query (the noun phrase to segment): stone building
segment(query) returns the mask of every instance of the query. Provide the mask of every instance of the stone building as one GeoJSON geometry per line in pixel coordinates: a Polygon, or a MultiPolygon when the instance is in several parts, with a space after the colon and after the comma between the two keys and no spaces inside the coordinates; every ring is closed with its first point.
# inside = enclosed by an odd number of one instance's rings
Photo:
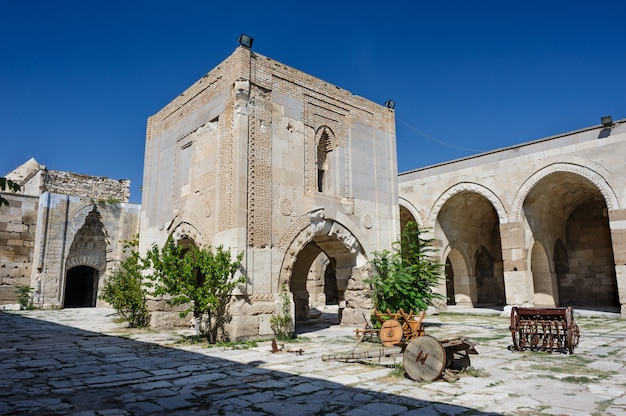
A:
{"type": "Polygon", "coordinates": [[[440,291],[449,297],[449,302],[467,306],[497,305],[580,306],[619,310],[626,316],[626,178],[624,174],[626,147],[626,120],[613,123],[608,120],[602,125],[399,174],[399,198],[402,224],[411,219],[430,229],[440,250],[440,261],[446,264],[447,278],[440,291]]]}
{"type": "Polygon", "coordinates": [[[21,185],[20,193],[2,193],[10,204],[1,208],[0,231],[0,305],[15,304],[17,300],[16,285],[33,287],[33,302],[35,306],[46,308],[97,306],[102,303],[97,297],[106,277],[124,257],[123,241],[131,238],[139,231],[139,205],[128,203],[130,181],[104,178],[50,170],[31,159],[5,176],[21,185]]]}
{"type": "MultiPolygon", "coordinates": [[[[431,231],[447,276],[438,290],[453,304],[474,307],[516,305],[549,306],[569,305],[619,310],[626,317],[626,177],[623,173],[626,150],[626,119],[408,172],[397,174],[394,111],[242,47],[148,120],[142,205],[128,204],[129,182],[47,170],[32,159],[7,176],[22,185],[22,193],[2,195],[10,201],[0,217],[0,305],[16,302],[15,285],[29,285],[35,289],[34,303],[43,307],[100,306],[97,296],[105,278],[124,257],[122,242],[141,232],[140,251],[145,252],[153,243],[162,246],[169,236],[184,245],[229,247],[234,255],[243,251],[246,282],[233,301],[229,335],[236,338],[271,335],[270,318],[277,309],[283,287],[289,292],[295,320],[314,318],[313,308],[338,304],[343,324],[362,324],[372,306],[365,267],[371,252],[390,248],[407,221],[414,220],[431,231]]],[[[182,323],[161,299],[150,303],[155,327],[182,323]]]]}
{"type": "MultiPolygon", "coordinates": [[[[312,306],[337,303],[342,310],[342,323],[363,323],[362,313],[372,307],[367,286],[363,284],[365,266],[371,252],[388,248],[399,232],[395,122],[393,110],[354,95],[347,91],[239,46],[234,53],[148,120],[141,215],[140,249],[144,252],[153,242],[162,246],[170,235],[181,244],[230,247],[233,254],[243,252],[246,283],[231,310],[234,316],[229,329],[230,336],[239,337],[271,334],[269,319],[276,309],[282,286],[292,294],[296,320],[309,319],[312,306]]],[[[153,324],[162,326],[171,315],[164,304],[154,302],[153,324]]]]}

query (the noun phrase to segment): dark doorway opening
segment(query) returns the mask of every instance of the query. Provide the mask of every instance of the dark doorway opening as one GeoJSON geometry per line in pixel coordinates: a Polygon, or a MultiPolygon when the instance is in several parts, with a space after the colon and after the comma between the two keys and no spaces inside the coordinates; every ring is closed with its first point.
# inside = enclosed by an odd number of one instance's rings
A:
{"type": "Polygon", "coordinates": [[[64,308],[83,307],[96,307],[97,292],[99,273],[96,269],[88,266],[76,266],[67,271],[66,279],[64,303],[64,308]]]}
{"type": "Polygon", "coordinates": [[[455,299],[454,276],[454,271],[451,262],[449,258],[446,259],[445,267],[446,289],[447,305],[455,305],[456,303],[455,299]]]}

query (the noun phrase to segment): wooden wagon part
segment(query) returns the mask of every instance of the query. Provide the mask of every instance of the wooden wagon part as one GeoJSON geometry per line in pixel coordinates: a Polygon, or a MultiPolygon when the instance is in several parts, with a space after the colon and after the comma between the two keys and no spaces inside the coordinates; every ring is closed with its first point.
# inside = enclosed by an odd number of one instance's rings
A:
{"type": "Polygon", "coordinates": [[[402,319],[403,335],[403,339],[406,341],[410,341],[416,338],[425,334],[425,332],[422,323],[427,312],[423,311],[418,315],[415,315],[412,310],[409,314],[406,314],[401,308],[399,312],[402,319]]]}
{"type": "Polygon", "coordinates": [[[367,336],[371,337],[374,336],[378,336],[380,330],[372,327],[363,313],[362,314],[363,318],[365,322],[365,325],[363,329],[358,329],[360,328],[355,329],[355,332],[357,340],[361,341],[367,336]]]}
{"type": "Polygon", "coordinates": [[[550,352],[556,351],[573,353],[575,348],[578,344],[580,336],[578,325],[574,321],[572,307],[550,308],[527,308],[513,307],[511,311],[511,323],[510,327],[514,349],[519,351],[527,349],[536,351],[540,350],[550,352]]]}
{"type": "Polygon", "coordinates": [[[321,357],[323,361],[357,362],[374,359],[387,358],[397,356],[403,353],[403,348],[385,348],[387,349],[369,350],[370,351],[356,352],[358,353],[352,352],[347,354],[329,355],[325,355],[321,357]]]}
{"type": "Polygon", "coordinates": [[[470,365],[469,354],[477,354],[475,347],[475,343],[466,338],[440,341],[433,336],[423,335],[410,342],[406,347],[403,354],[403,364],[406,372],[409,378],[416,381],[433,381],[441,378],[450,382],[458,380],[457,371],[470,365]],[[464,363],[458,367],[454,365],[456,361],[461,361],[464,363]]]}
{"type": "Polygon", "coordinates": [[[404,336],[404,332],[403,325],[398,321],[394,319],[390,319],[383,323],[379,333],[379,337],[383,345],[387,347],[391,347],[398,344],[403,340],[404,336]]]}

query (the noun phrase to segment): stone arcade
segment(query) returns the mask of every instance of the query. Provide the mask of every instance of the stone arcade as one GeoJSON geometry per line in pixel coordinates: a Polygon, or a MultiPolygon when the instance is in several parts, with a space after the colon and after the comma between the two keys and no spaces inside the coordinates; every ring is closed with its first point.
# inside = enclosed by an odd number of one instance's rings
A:
{"type": "Polygon", "coordinates": [[[433,231],[441,256],[440,261],[446,264],[446,285],[440,290],[450,298],[449,303],[470,306],[494,305],[575,306],[620,310],[626,316],[626,178],[624,174],[626,147],[626,119],[618,122],[585,129],[405,173],[399,175],[400,206],[402,221],[414,220],[433,231]]]}

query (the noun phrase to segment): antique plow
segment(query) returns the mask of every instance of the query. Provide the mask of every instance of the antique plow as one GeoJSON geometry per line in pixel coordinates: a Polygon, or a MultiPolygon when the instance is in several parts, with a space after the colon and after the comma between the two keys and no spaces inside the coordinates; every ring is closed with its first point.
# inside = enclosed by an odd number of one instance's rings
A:
{"type": "Polygon", "coordinates": [[[514,349],[520,351],[526,349],[534,351],[546,351],[551,352],[556,351],[573,353],[575,348],[578,344],[580,336],[579,328],[574,321],[572,307],[556,308],[527,308],[513,307],[511,311],[511,323],[510,328],[512,336],[514,349]]]}

